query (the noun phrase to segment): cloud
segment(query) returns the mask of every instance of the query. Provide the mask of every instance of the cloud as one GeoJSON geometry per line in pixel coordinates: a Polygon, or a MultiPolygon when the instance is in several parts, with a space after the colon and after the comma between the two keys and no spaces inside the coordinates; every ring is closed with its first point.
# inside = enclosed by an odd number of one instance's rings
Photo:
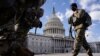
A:
{"type": "Polygon", "coordinates": [[[70,3],[74,3],[75,1],[74,0],[70,0],[70,3]]]}
{"type": "Polygon", "coordinates": [[[93,33],[92,31],[86,31],[85,35],[86,37],[90,37],[93,33]]]}
{"type": "Polygon", "coordinates": [[[100,4],[92,4],[91,7],[91,11],[100,10],[100,4]]]}
{"type": "Polygon", "coordinates": [[[88,29],[88,30],[92,30],[96,28],[97,24],[95,23],[91,23],[93,24],[89,26],[88,29]]]}
{"type": "Polygon", "coordinates": [[[59,12],[56,13],[56,14],[59,18],[62,22],[63,21],[65,16],[63,13],[59,12]]]}
{"type": "Polygon", "coordinates": [[[83,9],[87,10],[92,18],[92,20],[95,20],[93,21],[98,20],[100,21],[100,1],[96,0],[80,0],[79,3],[83,9]]]}
{"type": "Polygon", "coordinates": [[[46,19],[49,19],[49,16],[45,16],[46,19]]]}
{"type": "Polygon", "coordinates": [[[79,3],[83,9],[86,9],[90,7],[90,4],[94,3],[96,0],[79,0],[79,3]]]}
{"type": "Polygon", "coordinates": [[[85,34],[87,42],[88,41],[89,42],[94,42],[98,40],[94,37],[96,37],[92,31],[91,30],[87,30],[85,34]]]}
{"type": "Polygon", "coordinates": [[[99,33],[96,32],[95,29],[99,29],[97,27],[98,24],[93,23],[89,28],[90,29],[86,30],[85,35],[88,42],[93,42],[100,41],[100,37],[99,33]]]}
{"type": "Polygon", "coordinates": [[[79,0],[78,3],[81,7],[83,9],[84,9],[89,12],[93,11],[100,10],[100,0],[79,0]]]}
{"type": "Polygon", "coordinates": [[[93,21],[94,20],[99,20],[100,22],[100,11],[92,11],[89,13],[93,21]]]}
{"type": "Polygon", "coordinates": [[[73,11],[69,9],[68,10],[67,8],[65,13],[59,12],[56,13],[56,15],[60,18],[61,22],[62,20],[63,22],[66,17],[68,19],[73,13],[73,11]]]}
{"type": "Polygon", "coordinates": [[[66,9],[65,16],[67,19],[73,14],[72,10],[68,9],[66,9]]]}

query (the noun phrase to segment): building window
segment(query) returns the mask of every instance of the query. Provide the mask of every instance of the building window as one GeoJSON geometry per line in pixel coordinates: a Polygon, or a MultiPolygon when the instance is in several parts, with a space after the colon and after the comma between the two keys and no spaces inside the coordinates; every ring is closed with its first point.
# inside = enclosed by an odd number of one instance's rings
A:
{"type": "Polygon", "coordinates": [[[56,29],[57,34],[58,33],[58,29],[56,29]]]}
{"type": "Polygon", "coordinates": [[[31,39],[34,40],[34,38],[31,39]]]}
{"type": "Polygon", "coordinates": [[[54,29],[52,29],[53,31],[54,34],[54,29]]]}
{"type": "Polygon", "coordinates": [[[57,33],[57,30],[55,28],[55,33],[57,33]]]}

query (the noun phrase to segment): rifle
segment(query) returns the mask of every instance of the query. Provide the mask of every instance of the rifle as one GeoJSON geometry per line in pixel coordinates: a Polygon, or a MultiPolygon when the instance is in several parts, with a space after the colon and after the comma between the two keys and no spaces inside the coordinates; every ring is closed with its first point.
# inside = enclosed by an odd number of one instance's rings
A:
{"type": "Polygon", "coordinates": [[[71,23],[69,30],[69,37],[70,37],[74,39],[74,38],[72,34],[72,25],[71,23]]]}

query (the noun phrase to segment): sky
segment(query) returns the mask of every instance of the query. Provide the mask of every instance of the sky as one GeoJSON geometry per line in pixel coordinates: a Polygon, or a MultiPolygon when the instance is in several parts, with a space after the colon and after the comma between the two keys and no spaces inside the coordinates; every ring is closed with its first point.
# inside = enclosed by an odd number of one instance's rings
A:
{"type": "MultiPolygon", "coordinates": [[[[88,42],[95,42],[100,41],[100,29],[99,31],[100,27],[100,0],[46,0],[46,2],[41,8],[45,9],[44,10],[44,15],[39,19],[41,20],[43,25],[42,28],[38,28],[37,30],[37,34],[41,34],[42,36],[43,32],[44,26],[52,13],[53,7],[55,7],[56,13],[56,14],[60,19],[64,26],[65,30],[65,35],[68,36],[69,30],[68,18],[72,15],[73,12],[71,11],[70,7],[71,3],[77,3],[79,9],[84,9],[88,12],[92,19],[92,23],[93,22],[91,26],[90,26],[86,32],[86,38],[88,42]]],[[[35,33],[35,28],[33,28],[28,32],[32,32],[35,33]]]]}

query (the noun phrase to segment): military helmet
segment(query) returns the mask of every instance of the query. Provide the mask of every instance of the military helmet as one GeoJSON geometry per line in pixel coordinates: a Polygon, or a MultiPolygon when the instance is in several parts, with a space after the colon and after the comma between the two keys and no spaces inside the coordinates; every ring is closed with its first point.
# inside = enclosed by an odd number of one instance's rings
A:
{"type": "Polygon", "coordinates": [[[71,6],[72,7],[77,7],[77,4],[76,3],[72,3],[71,6]]]}

